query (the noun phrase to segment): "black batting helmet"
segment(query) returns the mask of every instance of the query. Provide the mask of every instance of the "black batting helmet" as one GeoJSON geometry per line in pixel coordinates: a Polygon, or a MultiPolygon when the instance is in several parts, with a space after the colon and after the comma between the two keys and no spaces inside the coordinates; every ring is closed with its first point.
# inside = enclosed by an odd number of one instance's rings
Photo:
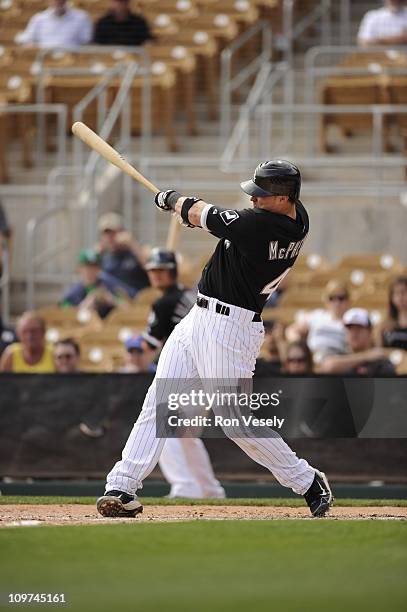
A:
{"type": "Polygon", "coordinates": [[[145,267],[146,270],[163,269],[173,270],[175,276],[177,273],[177,266],[176,257],[174,252],[166,249],[160,248],[154,248],[151,252],[145,267]]]}
{"type": "Polygon", "coordinates": [[[275,195],[288,195],[292,201],[299,201],[301,184],[301,175],[298,167],[288,161],[282,160],[272,160],[261,163],[256,167],[253,178],[240,184],[244,192],[252,196],[265,197],[275,195]]]}

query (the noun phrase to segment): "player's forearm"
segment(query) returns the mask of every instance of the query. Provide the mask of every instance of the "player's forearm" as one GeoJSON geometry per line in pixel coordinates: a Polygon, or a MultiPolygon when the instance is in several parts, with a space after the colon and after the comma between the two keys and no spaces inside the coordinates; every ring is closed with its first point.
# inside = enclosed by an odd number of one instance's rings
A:
{"type": "Polygon", "coordinates": [[[213,205],[207,203],[201,199],[195,196],[183,196],[179,193],[173,190],[166,190],[168,191],[158,193],[155,197],[155,205],[162,211],[174,211],[182,220],[182,224],[192,227],[201,227],[207,230],[206,223],[206,219],[208,212],[213,208],[217,213],[221,213],[224,209],[218,207],[214,208],[213,205]]]}
{"type": "MultiPolygon", "coordinates": [[[[196,227],[201,227],[201,220],[202,214],[204,210],[208,205],[205,201],[199,200],[192,205],[188,212],[188,219],[190,223],[196,227]]],[[[182,206],[186,198],[182,197],[177,200],[175,207],[175,212],[181,216],[182,210],[182,206]]]]}

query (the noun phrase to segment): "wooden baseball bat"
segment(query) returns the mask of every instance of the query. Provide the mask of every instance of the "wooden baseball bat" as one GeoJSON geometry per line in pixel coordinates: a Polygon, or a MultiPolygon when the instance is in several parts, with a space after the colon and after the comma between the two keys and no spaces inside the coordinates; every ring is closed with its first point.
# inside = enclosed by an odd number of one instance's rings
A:
{"type": "MultiPolygon", "coordinates": [[[[114,165],[155,194],[162,191],[147,179],[130,164],[126,160],[126,159],[97,134],[82,122],[75,122],[72,126],[72,133],[79,138],[92,149],[96,151],[107,161],[114,165]]],[[[172,216],[168,232],[166,246],[168,250],[176,250],[179,240],[180,225],[175,216],[172,216]]]]}
{"type": "Polygon", "coordinates": [[[98,152],[104,159],[114,165],[155,194],[161,191],[132,166],[126,160],[121,154],[112,147],[97,134],[82,122],[75,122],[72,126],[72,133],[79,138],[91,148],[98,152]]]}

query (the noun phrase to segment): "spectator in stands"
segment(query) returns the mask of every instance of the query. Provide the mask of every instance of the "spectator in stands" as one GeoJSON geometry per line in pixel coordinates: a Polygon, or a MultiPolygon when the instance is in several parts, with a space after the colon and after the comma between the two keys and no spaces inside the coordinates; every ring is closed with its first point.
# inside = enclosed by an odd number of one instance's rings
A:
{"type": "Polygon", "coordinates": [[[343,320],[346,330],[347,341],[350,351],[347,355],[342,355],[328,356],[321,365],[321,369],[324,373],[345,374],[354,374],[362,376],[375,377],[391,376],[395,374],[395,368],[387,358],[384,349],[373,346],[373,330],[368,311],[361,308],[352,308],[344,314],[343,320]]]}
{"type": "Polygon", "coordinates": [[[101,45],[138,46],[153,38],[146,20],[140,15],[133,13],[130,9],[130,4],[129,0],[111,0],[109,10],[106,14],[97,21],[95,25],[94,42],[101,45]]]}
{"type": "Polygon", "coordinates": [[[289,344],[286,350],[286,358],[284,364],[284,372],[291,375],[301,375],[312,374],[313,370],[313,359],[312,354],[306,342],[302,341],[297,341],[289,344]]]}
{"type": "Polygon", "coordinates": [[[282,343],[284,339],[284,332],[280,323],[270,320],[264,322],[265,336],[261,351],[261,356],[256,361],[255,376],[272,376],[279,373],[282,367],[281,356],[282,343]]]}
{"type": "Polygon", "coordinates": [[[278,286],[270,295],[265,304],[264,308],[273,308],[278,306],[282,296],[287,289],[289,285],[289,280],[286,275],[281,281],[278,286]]]}
{"type": "Polygon", "coordinates": [[[121,216],[113,212],[104,214],[99,220],[98,226],[100,234],[99,248],[102,256],[101,263],[105,279],[109,278],[118,280],[127,293],[129,297],[133,298],[142,289],[149,285],[149,281],[144,266],[146,260],[146,256],[138,242],[131,237],[130,233],[123,230],[123,221],[121,216]]]}
{"type": "Polygon", "coordinates": [[[126,340],[125,345],[126,351],[125,366],[119,369],[119,373],[154,373],[156,370],[156,365],[152,361],[155,351],[151,350],[141,334],[136,336],[132,336],[126,340]]]}
{"type": "Polygon", "coordinates": [[[54,346],[54,356],[56,371],[58,373],[65,374],[80,373],[80,348],[78,343],[72,338],[64,338],[64,339],[57,341],[54,346]]]}
{"type": "MultiPolygon", "coordinates": [[[[0,280],[3,273],[3,257],[4,249],[8,247],[8,242],[11,236],[11,231],[4,208],[0,201],[0,280]]],[[[0,314],[0,357],[6,347],[14,342],[16,342],[17,338],[13,328],[4,324],[2,318],[1,311],[0,314]]],[[[0,300],[0,308],[1,306],[1,298],[0,300]]]]}
{"type": "Polygon", "coordinates": [[[17,337],[13,328],[4,324],[2,320],[1,313],[0,314],[0,357],[8,346],[17,341],[17,337]]]}
{"type": "Polygon", "coordinates": [[[28,24],[25,30],[19,37],[19,43],[46,48],[62,48],[73,49],[87,44],[91,41],[93,27],[89,15],[84,11],[73,7],[65,0],[50,0],[49,8],[33,15],[28,24]]]}
{"type": "Polygon", "coordinates": [[[305,315],[297,322],[288,327],[286,334],[287,338],[290,342],[301,340],[306,340],[316,362],[321,363],[328,355],[341,354],[346,354],[346,342],[345,331],[342,319],[344,314],[349,307],[349,294],[347,286],[339,280],[330,280],[326,287],[323,296],[323,300],[325,304],[325,309],[317,309],[305,315]]]}
{"type": "Polygon", "coordinates": [[[55,367],[51,348],[46,342],[46,324],[44,320],[34,312],[26,312],[19,319],[17,325],[17,334],[19,341],[8,346],[5,350],[0,360],[0,371],[4,372],[23,373],[51,373],[55,371],[55,367]]]}
{"type": "Polygon", "coordinates": [[[80,252],[79,259],[79,271],[80,281],[71,287],[64,296],[60,304],[63,307],[79,306],[84,309],[89,310],[95,310],[101,318],[105,318],[115,306],[119,305],[126,295],[125,288],[122,287],[118,281],[104,274],[101,270],[101,255],[92,249],[85,249],[80,252]]]}
{"type": "Polygon", "coordinates": [[[407,351],[407,276],[400,276],[392,284],[389,291],[389,316],[382,329],[382,344],[386,347],[392,347],[405,350],[407,351]]]}
{"type": "Polygon", "coordinates": [[[7,218],[6,213],[0,200],[0,278],[3,270],[3,255],[8,245],[11,235],[11,230],[7,218]]]}
{"type": "Polygon", "coordinates": [[[407,43],[407,8],[405,0],[385,0],[383,8],[368,11],[363,18],[358,33],[358,44],[364,47],[378,45],[403,45],[407,43]]]}

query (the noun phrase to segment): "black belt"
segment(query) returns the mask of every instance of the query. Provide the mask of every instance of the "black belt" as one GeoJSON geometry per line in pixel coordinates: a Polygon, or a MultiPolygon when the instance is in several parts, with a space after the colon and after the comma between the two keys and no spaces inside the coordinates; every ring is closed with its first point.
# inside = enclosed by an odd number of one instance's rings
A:
{"type": "MultiPolygon", "coordinates": [[[[217,301],[215,308],[217,313],[222,315],[229,316],[230,314],[230,308],[227,306],[217,301]]],[[[205,298],[198,296],[196,302],[199,307],[207,309],[209,308],[209,301],[205,298]]],[[[261,317],[259,313],[254,313],[252,320],[252,322],[260,322],[262,321],[261,317]]]]}

